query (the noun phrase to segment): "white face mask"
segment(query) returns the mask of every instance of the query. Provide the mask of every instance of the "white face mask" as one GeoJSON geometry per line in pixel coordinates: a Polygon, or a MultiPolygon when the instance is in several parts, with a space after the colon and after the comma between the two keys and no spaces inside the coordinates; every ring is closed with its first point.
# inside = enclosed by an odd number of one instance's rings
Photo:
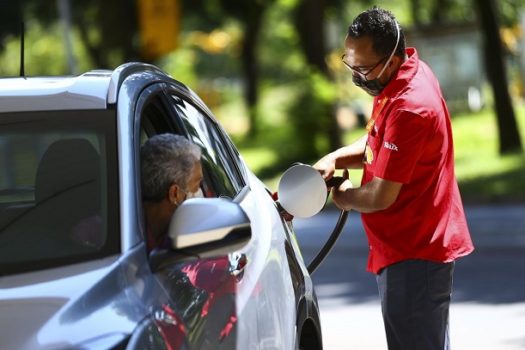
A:
{"type": "Polygon", "coordinates": [[[186,192],[186,198],[184,199],[199,198],[203,198],[204,196],[201,188],[200,188],[195,192],[186,192]]]}
{"type": "Polygon", "coordinates": [[[175,203],[176,202],[172,203],[175,204],[178,206],[182,204],[185,200],[193,198],[203,198],[204,196],[202,190],[199,188],[197,191],[193,192],[187,192],[181,189],[179,190],[183,192],[184,192],[185,196],[183,200],[181,202],[175,203]]]}

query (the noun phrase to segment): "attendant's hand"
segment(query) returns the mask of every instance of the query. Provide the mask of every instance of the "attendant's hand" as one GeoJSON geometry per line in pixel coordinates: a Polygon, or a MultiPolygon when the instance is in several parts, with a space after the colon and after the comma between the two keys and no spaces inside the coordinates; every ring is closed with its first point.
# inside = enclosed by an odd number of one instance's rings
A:
{"type": "Polygon", "coordinates": [[[326,181],[332,178],[334,174],[335,170],[335,158],[329,154],[322,158],[313,165],[313,168],[319,171],[325,181],[326,181]]]}
{"type": "Polygon", "coordinates": [[[348,196],[349,196],[348,191],[354,187],[349,179],[349,173],[346,168],[343,173],[343,178],[346,180],[342,182],[341,185],[336,188],[334,187],[332,191],[332,199],[335,205],[340,209],[349,211],[351,208],[348,196]]]}

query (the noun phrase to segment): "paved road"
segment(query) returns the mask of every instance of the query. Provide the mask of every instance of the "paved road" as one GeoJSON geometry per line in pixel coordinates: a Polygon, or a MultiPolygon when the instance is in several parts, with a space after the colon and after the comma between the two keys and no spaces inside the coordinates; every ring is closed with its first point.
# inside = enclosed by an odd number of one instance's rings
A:
{"type": "MultiPolygon", "coordinates": [[[[473,254],[458,261],[456,265],[453,298],[451,309],[451,340],[453,350],[525,350],[525,205],[508,206],[466,207],[466,213],[476,250],[473,254]]],[[[357,213],[350,213],[345,229],[330,255],[313,275],[320,304],[324,349],[385,350],[386,345],[376,284],[374,276],[365,271],[367,252],[366,238],[357,213]]],[[[307,264],[313,258],[335,224],[338,215],[337,211],[327,209],[313,218],[295,221],[296,232],[307,264]]]]}

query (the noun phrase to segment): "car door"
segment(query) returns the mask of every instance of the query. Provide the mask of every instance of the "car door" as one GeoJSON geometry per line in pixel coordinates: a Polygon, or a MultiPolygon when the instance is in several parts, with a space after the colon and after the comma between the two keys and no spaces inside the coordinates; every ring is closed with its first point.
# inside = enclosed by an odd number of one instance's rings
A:
{"type": "Polygon", "coordinates": [[[286,349],[293,348],[295,340],[295,321],[296,315],[294,289],[292,285],[285,249],[285,238],[283,225],[274,203],[261,182],[247,170],[231,142],[220,126],[203,109],[198,107],[198,101],[192,101],[190,97],[172,92],[169,96],[170,102],[190,139],[203,149],[202,163],[204,172],[203,189],[207,196],[227,197],[240,204],[250,219],[252,230],[252,238],[246,246],[230,255],[230,260],[241,259],[247,261],[242,276],[236,284],[237,349],[286,349]]]}
{"type": "MultiPolygon", "coordinates": [[[[231,273],[231,265],[236,263],[235,259],[231,263],[228,255],[202,257],[202,256],[185,255],[181,252],[148,252],[150,266],[155,277],[162,287],[163,292],[153,303],[155,309],[151,311],[154,316],[155,327],[161,336],[159,342],[169,344],[170,348],[178,349],[183,347],[199,349],[230,349],[235,347],[236,338],[235,291],[236,276],[231,273]]],[[[149,138],[157,134],[167,133],[186,134],[186,130],[166,95],[167,86],[164,82],[151,85],[142,92],[137,102],[135,128],[136,145],[135,150],[136,168],[140,170],[140,146],[149,138]]],[[[203,166],[206,170],[202,188],[208,197],[227,197],[234,196],[239,186],[234,187],[222,171],[214,171],[214,164],[207,152],[203,151],[203,166]]],[[[144,222],[140,219],[142,235],[144,240],[146,235],[144,222]]],[[[138,212],[143,212],[140,202],[138,212]]],[[[141,197],[139,192],[137,198],[141,197]]]]}

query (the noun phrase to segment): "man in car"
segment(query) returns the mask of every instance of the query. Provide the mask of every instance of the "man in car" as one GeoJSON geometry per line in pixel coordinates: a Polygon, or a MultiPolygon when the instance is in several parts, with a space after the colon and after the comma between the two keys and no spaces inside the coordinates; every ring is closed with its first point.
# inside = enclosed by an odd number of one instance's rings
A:
{"type": "Polygon", "coordinates": [[[200,191],[200,184],[203,177],[202,169],[200,160],[201,156],[201,149],[183,136],[172,134],[162,134],[154,136],[147,140],[141,148],[141,175],[143,206],[145,214],[148,250],[150,251],[155,248],[167,249],[171,247],[171,243],[167,233],[172,215],[176,209],[185,199],[195,197],[200,191]]]}
{"type": "MultiPolygon", "coordinates": [[[[341,148],[325,156],[314,165],[327,180],[333,176],[335,169],[364,168],[361,187],[353,188],[348,180],[333,190],[333,201],[340,209],[360,211],[369,242],[368,270],[377,275],[388,348],[408,350],[449,349],[448,322],[454,263],[456,259],[471,253],[473,249],[454,172],[454,159],[450,117],[437,80],[429,67],[420,60],[415,48],[406,48],[403,31],[392,14],[385,10],[375,7],[358,15],[349,28],[345,43],[343,63],[351,71],[353,82],[374,97],[372,115],[367,126],[368,134],[349,146],[341,148]]],[[[344,170],[344,177],[348,178],[348,171],[344,170]]]]}

